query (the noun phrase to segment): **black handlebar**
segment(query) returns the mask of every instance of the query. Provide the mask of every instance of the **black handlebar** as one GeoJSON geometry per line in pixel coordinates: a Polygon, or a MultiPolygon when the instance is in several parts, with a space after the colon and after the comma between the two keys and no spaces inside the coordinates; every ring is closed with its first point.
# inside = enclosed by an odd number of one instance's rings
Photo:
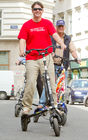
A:
{"type": "Polygon", "coordinates": [[[46,53],[49,48],[54,47],[53,45],[51,46],[50,46],[44,49],[31,49],[27,51],[26,50],[26,54],[28,54],[33,51],[35,50],[39,52],[46,51],[42,53],[46,53]]]}
{"type": "MultiPolygon", "coordinates": [[[[26,50],[26,55],[30,53],[35,50],[36,51],[38,51],[39,55],[43,54],[41,55],[48,53],[47,50],[52,47],[53,49],[54,45],[52,45],[44,49],[31,49],[27,51],[26,50]],[[44,51],[45,51],[45,52],[44,53],[44,51]]],[[[57,57],[61,58],[62,63],[63,62],[67,61],[68,62],[77,62],[78,64],[78,62],[77,58],[73,60],[69,60],[68,58],[57,56],[59,55],[54,55],[54,58],[59,58],[57,57]]]]}
{"type": "Polygon", "coordinates": [[[77,58],[72,60],[70,60],[67,58],[56,55],[54,55],[54,58],[61,58],[62,63],[63,62],[67,61],[68,62],[77,62],[78,64],[78,62],[77,58]]]}
{"type": "Polygon", "coordinates": [[[21,61],[20,61],[18,65],[25,65],[25,63],[21,61]]]}

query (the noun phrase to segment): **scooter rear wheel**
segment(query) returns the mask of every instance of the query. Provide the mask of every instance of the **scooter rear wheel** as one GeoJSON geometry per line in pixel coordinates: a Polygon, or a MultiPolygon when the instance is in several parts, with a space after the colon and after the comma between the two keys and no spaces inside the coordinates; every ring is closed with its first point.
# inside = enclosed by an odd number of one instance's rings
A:
{"type": "Polygon", "coordinates": [[[18,117],[20,113],[21,109],[20,105],[18,104],[16,104],[15,107],[15,117],[18,117]]]}
{"type": "Polygon", "coordinates": [[[62,117],[62,121],[61,125],[64,126],[66,124],[67,118],[67,114],[65,112],[62,117]]]}
{"type": "Polygon", "coordinates": [[[53,128],[56,136],[60,136],[60,127],[58,123],[58,119],[57,118],[53,118],[53,128]]]}
{"type": "Polygon", "coordinates": [[[39,118],[39,115],[37,115],[33,117],[34,124],[35,123],[37,123],[39,118]]]}

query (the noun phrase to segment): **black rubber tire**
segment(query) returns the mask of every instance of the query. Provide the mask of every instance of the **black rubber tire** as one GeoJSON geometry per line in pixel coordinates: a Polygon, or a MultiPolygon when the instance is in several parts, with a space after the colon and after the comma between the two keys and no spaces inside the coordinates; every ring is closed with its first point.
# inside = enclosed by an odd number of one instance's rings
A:
{"type": "Polygon", "coordinates": [[[7,99],[7,94],[3,91],[1,91],[0,94],[0,100],[4,100],[7,99]]]}
{"type": "Polygon", "coordinates": [[[28,115],[22,115],[21,118],[21,125],[22,131],[27,131],[28,121],[28,115]]]}
{"type": "Polygon", "coordinates": [[[36,123],[37,123],[39,119],[39,115],[37,115],[33,117],[33,122],[36,123]]]}
{"type": "Polygon", "coordinates": [[[16,104],[15,107],[15,117],[19,117],[19,116],[21,109],[20,105],[18,104],[16,104]]]}
{"type": "Polygon", "coordinates": [[[56,136],[60,136],[60,127],[58,123],[58,119],[57,118],[53,118],[53,128],[56,136]]]}
{"type": "Polygon", "coordinates": [[[85,107],[88,107],[88,96],[85,100],[85,104],[84,102],[85,107]]]}
{"type": "Polygon", "coordinates": [[[10,96],[6,96],[8,97],[5,99],[9,100],[10,98],[10,96]]]}
{"type": "Polygon", "coordinates": [[[65,112],[62,117],[62,123],[61,123],[63,127],[66,123],[67,119],[67,114],[65,112]]]}

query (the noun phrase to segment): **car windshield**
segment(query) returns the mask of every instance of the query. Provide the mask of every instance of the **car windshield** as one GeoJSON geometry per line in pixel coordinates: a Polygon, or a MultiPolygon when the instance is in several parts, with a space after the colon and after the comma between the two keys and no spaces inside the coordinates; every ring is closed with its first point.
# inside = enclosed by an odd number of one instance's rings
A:
{"type": "Polygon", "coordinates": [[[86,80],[74,80],[71,85],[72,88],[88,88],[88,81],[86,80]]]}

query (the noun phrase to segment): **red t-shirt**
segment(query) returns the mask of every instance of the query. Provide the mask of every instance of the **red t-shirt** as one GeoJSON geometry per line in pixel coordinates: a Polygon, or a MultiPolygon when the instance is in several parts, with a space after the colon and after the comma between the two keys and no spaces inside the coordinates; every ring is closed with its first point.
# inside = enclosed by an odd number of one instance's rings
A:
{"type": "MultiPolygon", "coordinates": [[[[18,36],[18,39],[25,39],[26,41],[26,51],[32,49],[44,49],[51,45],[52,45],[50,37],[50,35],[52,36],[56,31],[55,27],[54,26],[51,21],[42,18],[40,22],[35,22],[31,19],[25,23],[23,25],[18,36]]],[[[42,58],[41,54],[40,56],[39,53],[36,51],[32,51],[31,53],[27,54],[26,59],[27,60],[34,60],[42,58]]],[[[48,53],[47,55],[52,52],[53,48],[52,50],[52,47],[48,49],[48,53]]]]}

